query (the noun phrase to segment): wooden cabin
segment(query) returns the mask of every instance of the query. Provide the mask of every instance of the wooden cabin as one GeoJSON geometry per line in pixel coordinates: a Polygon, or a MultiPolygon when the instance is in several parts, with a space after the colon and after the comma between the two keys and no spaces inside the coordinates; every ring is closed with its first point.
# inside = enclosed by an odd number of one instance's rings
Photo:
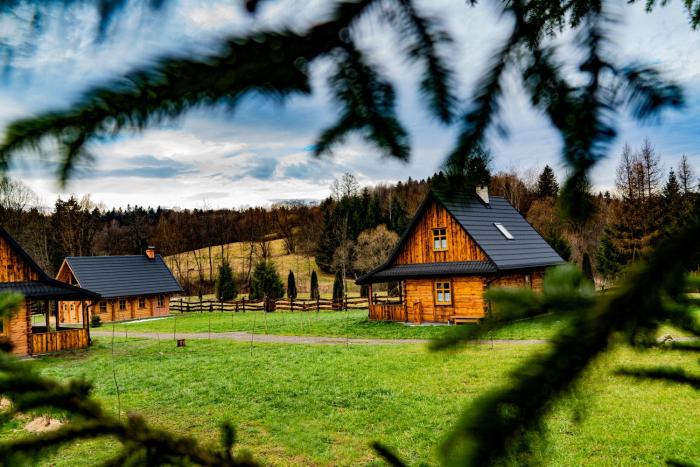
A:
{"type": "MultiPolygon", "coordinates": [[[[0,318],[0,339],[8,341],[12,344],[12,353],[18,355],[33,355],[68,350],[86,348],[90,342],[89,331],[86,325],[78,326],[67,326],[58,311],[65,300],[83,304],[87,301],[99,301],[99,295],[91,291],[60,282],[48,276],[4,228],[0,227],[0,293],[10,292],[23,294],[24,299],[17,312],[11,317],[0,318]]],[[[84,305],[82,310],[88,310],[84,305]]]]}
{"type": "Polygon", "coordinates": [[[375,320],[456,323],[475,322],[486,316],[491,308],[483,293],[490,287],[526,287],[541,289],[545,268],[565,262],[529,223],[502,197],[489,197],[486,188],[479,188],[476,193],[459,193],[434,190],[429,193],[397,245],[385,263],[357,280],[357,284],[370,286],[369,318],[375,320]],[[383,282],[399,283],[399,296],[380,299],[372,292],[372,285],[383,282]]]}
{"type": "Polygon", "coordinates": [[[76,323],[84,316],[83,309],[86,305],[90,307],[89,317],[97,315],[102,322],[121,321],[169,315],[170,295],[183,292],[182,288],[169,269],[160,255],[156,253],[155,248],[149,247],[144,255],[66,257],[56,277],[60,281],[77,286],[87,288],[100,294],[101,298],[97,303],[84,304],[79,302],[64,302],[60,311],[65,321],[76,323]]]}

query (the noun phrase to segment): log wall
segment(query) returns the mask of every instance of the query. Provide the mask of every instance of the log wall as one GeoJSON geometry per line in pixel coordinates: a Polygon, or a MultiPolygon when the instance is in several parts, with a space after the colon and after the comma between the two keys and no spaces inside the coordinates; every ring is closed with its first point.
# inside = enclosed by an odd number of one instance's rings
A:
{"type": "Polygon", "coordinates": [[[486,260],[487,256],[478,246],[474,240],[469,236],[449,212],[436,202],[432,202],[423,215],[421,219],[409,234],[396,257],[394,263],[401,264],[486,260]],[[447,251],[433,251],[433,232],[434,228],[445,228],[447,232],[447,251]]]}
{"type": "Polygon", "coordinates": [[[409,319],[415,322],[427,321],[432,322],[449,322],[454,316],[474,318],[483,318],[486,312],[484,296],[485,278],[474,276],[441,278],[440,281],[451,281],[452,303],[448,305],[439,305],[435,303],[435,279],[406,279],[405,284],[406,301],[409,319]]]}
{"type": "Polygon", "coordinates": [[[9,244],[4,238],[0,237],[0,282],[34,281],[39,279],[38,272],[25,262],[21,256],[11,248],[9,244]]]}
{"type": "MultiPolygon", "coordinates": [[[[119,299],[106,299],[106,312],[101,312],[99,302],[89,307],[90,316],[99,315],[102,322],[120,321],[153,317],[164,316],[169,315],[169,308],[170,296],[164,295],[163,306],[159,307],[157,296],[149,296],[145,297],[145,307],[139,307],[139,297],[130,297],[126,299],[126,310],[119,310],[119,299]]],[[[61,316],[62,322],[69,323],[80,323],[82,315],[81,310],[81,302],[69,302],[67,301],[60,304],[61,316]],[[71,312],[71,304],[74,308],[71,312]]],[[[90,302],[86,302],[86,307],[89,303],[90,302]]]]}

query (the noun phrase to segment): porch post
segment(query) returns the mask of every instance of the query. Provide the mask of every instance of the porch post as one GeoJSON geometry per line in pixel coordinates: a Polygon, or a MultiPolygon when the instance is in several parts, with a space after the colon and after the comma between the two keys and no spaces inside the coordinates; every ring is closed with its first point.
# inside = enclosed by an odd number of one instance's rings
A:
{"type": "Polygon", "coordinates": [[[59,331],[59,326],[60,322],[59,317],[59,313],[58,300],[56,300],[54,301],[55,305],[55,323],[56,331],[59,331]]]}
{"type": "Polygon", "coordinates": [[[46,332],[50,332],[50,300],[46,300],[45,303],[46,307],[45,311],[46,317],[46,332]]]}

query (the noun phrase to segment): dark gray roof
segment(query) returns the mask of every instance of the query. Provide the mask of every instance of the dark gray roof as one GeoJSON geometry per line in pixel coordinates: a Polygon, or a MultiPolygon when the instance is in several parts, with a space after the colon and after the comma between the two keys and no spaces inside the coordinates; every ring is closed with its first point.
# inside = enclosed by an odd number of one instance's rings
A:
{"type": "Polygon", "coordinates": [[[22,294],[25,298],[38,299],[83,300],[92,300],[100,297],[96,294],[92,294],[88,291],[59,282],[51,283],[45,283],[38,281],[24,281],[20,282],[10,282],[0,283],[0,293],[10,292],[22,294]]]}
{"type": "Polygon", "coordinates": [[[493,273],[497,271],[494,265],[488,261],[463,261],[459,262],[435,263],[427,263],[405,264],[390,266],[377,272],[367,274],[357,279],[356,283],[361,285],[370,282],[384,282],[411,277],[430,277],[452,275],[464,275],[493,273]]]}
{"type": "Polygon", "coordinates": [[[395,280],[405,277],[448,275],[482,274],[511,270],[539,268],[564,263],[564,261],[539,234],[505,198],[491,196],[489,205],[481,201],[475,194],[432,190],[423,202],[405,232],[385,263],[357,280],[358,284],[386,281],[388,276],[395,280]],[[397,265],[392,264],[402,245],[411,233],[427,208],[433,200],[441,204],[449,212],[486,254],[490,261],[463,262],[427,263],[429,272],[422,272],[425,264],[397,265]],[[501,224],[513,235],[513,239],[507,239],[496,226],[496,222],[501,224]],[[473,263],[483,263],[480,270],[476,271],[467,270],[473,266],[459,266],[473,263]]]}
{"type": "Polygon", "coordinates": [[[541,236],[505,198],[493,196],[489,198],[490,204],[486,205],[474,195],[463,193],[449,193],[434,191],[434,196],[452,215],[482,249],[499,270],[518,269],[549,266],[565,262],[541,236]],[[508,239],[496,228],[495,223],[500,223],[514,236],[513,240],[508,239]]]}
{"type": "Polygon", "coordinates": [[[166,294],[183,292],[183,290],[159,254],[154,260],[150,260],[144,255],[127,255],[125,256],[95,256],[67,257],[65,261],[81,286],[97,292],[104,298],[131,297],[136,296],[166,294]]]}

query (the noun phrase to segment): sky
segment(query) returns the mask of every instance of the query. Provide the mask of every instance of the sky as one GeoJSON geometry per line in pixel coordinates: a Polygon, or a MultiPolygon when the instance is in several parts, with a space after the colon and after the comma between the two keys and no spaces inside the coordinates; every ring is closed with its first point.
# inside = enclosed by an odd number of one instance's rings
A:
{"type": "MultiPolygon", "coordinates": [[[[42,204],[49,207],[58,196],[90,194],[92,200],[108,208],[138,205],[187,208],[218,208],[266,205],[282,200],[319,200],[329,195],[331,180],[349,171],[364,185],[425,178],[437,171],[454,143],[458,127],[440,125],[426,111],[417,92],[418,69],[400,56],[400,40],[380,21],[370,18],[355,31],[361,45],[397,86],[398,114],[410,132],[412,156],[408,164],[379,157],[376,150],[358,137],[351,137],[330,156],[317,159],[311,154],[316,137],[335,117],[335,108],[324,83],[328,63],[313,65],[313,95],[288,99],[282,103],[250,96],[234,112],[206,107],[189,112],[185,117],[136,134],[123,134],[90,147],[95,160],[81,167],[65,187],[58,186],[54,158],[34,153],[20,154],[10,174],[28,184],[39,196],[42,204]]],[[[18,52],[0,82],[0,133],[15,119],[68,107],[82,92],[166,54],[213,50],[219,39],[256,29],[286,25],[300,30],[324,18],[332,1],[269,0],[254,19],[244,13],[237,1],[174,0],[165,11],[151,12],[136,6],[112,25],[108,41],[95,41],[96,13],[88,7],[51,10],[44,21],[44,30],[30,53],[18,52]]],[[[621,115],[618,136],[609,158],[596,167],[592,177],[596,190],[613,189],[616,160],[624,143],[639,147],[647,136],[661,156],[666,170],[673,168],[684,153],[700,172],[700,31],[692,31],[681,2],[674,2],[649,14],[644,11],[643,2],[633,5],[610,2],[617,22],[611,52],[621,60],[655,65],[684,88],[687,104],[682,110],[664,112],[660,119],[643,124],[621,115]]],[[[553,167],[561,180],[566,174],[560,159],[561,141],[544,117],[530,107],[515,77],[508,77],[501,118],[508,131],[507,137],[491,134],[489,140],[494,170],[541,171],[546,163],[553,167]]],[[[451,55],[458,73],[460,95],[466,104],[476,82],[509,29],[508,19],[499,17],[493,2],[485,1],[471,8],[462,0],[424,0],[418,3],[422,11],[440,17],[456,40],[451,55]]],[[[0,18],[0,39],[22,38],[22,27],[7,18],[0,18]]],[[[571,59],[569,31],[559,37],[561,59],[571,59]]]]}

